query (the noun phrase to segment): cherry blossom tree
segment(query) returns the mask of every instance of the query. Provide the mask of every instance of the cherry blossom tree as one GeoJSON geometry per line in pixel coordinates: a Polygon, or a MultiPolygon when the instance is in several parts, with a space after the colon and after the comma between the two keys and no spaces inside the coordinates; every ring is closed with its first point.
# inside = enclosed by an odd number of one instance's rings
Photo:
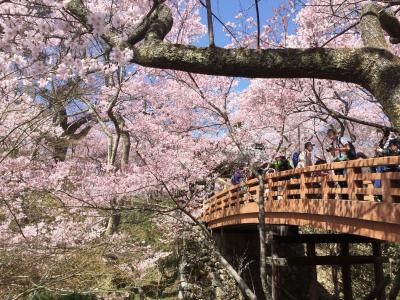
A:
{"type": "MultiPolygon", "coordinates": [[[[15,252],[26,259],[28,252],[45,267],[37,272],[41,281],[37,288],[50,288],[60,275],[57,271],[45,279],[46,269],[61,258],[67,259],[75,253],[105,247],[107,253],[120,255],[118,269],[138,276],[170,252],[152,248],[138,240],[124,227],[134,212],[151,212],[155,223],[163,223],[162,244],[187,223],[196,223],[209,233],[197,220],[201,212],[201,202],[209,191],[204,183],[218,177],[218,167],[239,158],[248,160],[251,165],[273,160],[278,151],[288,155],[300,144],[297,128],[301,127],[301,140],[320,139],[323,147],[322,129],[333,123],[348,134],[358,137],[356,146],[363,150],[371,148],[370,127],[399,130],[398,47],[394,46],[399,40],[398,3],[355,1],[310,1],[301,6],[295,1],[276,9],[272,18],[261,27],[260,19],[247,16],[242,12],[222,26],[233,42],[223,48],[216,47],[213,32],[213,10],[208,6],[208,29],[201,21],[200,10],[210,2],[167,0],[108,1],[104,0],[41,1],[0,1],[0,94],[0,199],[0,234],[6,253],[15,252]],[[203,48],[193,45],[205,33],[209,34],[210,46],[203,48]],[[238,76],[253,78],[245,90],[240,92],[238,76]],[[295,17],[296,32],[289,32],[289,19],[295,17]],[[254,144],[263,144],[264,151],[254,151],[254,144]],[[130,258],[132,252],[143,253],[142,257],[130,258]]],[[[248,297],[254,299],[254,294],[227,261],[220,255],[221,263],[226,266],[248,297]]],[[[36,288],[24,281],[12,293],[21,298],[36,288]]],[[[73,270],[62,280],[75,276],[73,270]]],[[[11,279],[16,274],[6,274],[11,279]]]]}

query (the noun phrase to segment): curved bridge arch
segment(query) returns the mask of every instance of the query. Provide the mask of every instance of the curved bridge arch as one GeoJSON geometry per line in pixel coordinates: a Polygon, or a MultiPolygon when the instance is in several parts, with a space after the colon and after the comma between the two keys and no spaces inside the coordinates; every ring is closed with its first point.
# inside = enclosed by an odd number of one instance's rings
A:
{"type": "MultiPolygon", "coordinates": [[[[370,169],[379,166],[395,166],[400,165],[400,157],[385,157],[361,160],[357,160],[320,165],[269,174],[265,175],[265,211],[267,224],[308,226],[336,231],[344,233],[360,235],[386,241],[400,243],[400,172],[372,173],[370,169]],[[381,188],[374,188],[373,183],[377,180],[381,180],[381,188]],[[344,175],[334,175],[335,170],[345,170],[344,175]]],[[[258,223],[258,202],[260,190],[258,179],[252,179],[243,184],[235,186],[218,193],[205,201],[203,219],[210,228],[219,228],[258,223]]]]}

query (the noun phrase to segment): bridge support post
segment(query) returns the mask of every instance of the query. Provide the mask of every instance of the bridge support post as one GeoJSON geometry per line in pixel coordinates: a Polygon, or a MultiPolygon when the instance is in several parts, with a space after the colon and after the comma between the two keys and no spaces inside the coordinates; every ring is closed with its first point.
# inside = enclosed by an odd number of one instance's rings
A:
{"type": "MultiPolygon", "coordinates": [[[[385,290],[385,285],[384,281],[385,281],[382,262],[381,260],[377,260],[374,264],[374,270],[375,288],[377,292],[377,300],[382,300],[386,299],[385,290]]],[[[379,241],[376,241],[372,243],[373,251],[373,256],[376,258],[381,258],[382,255],[381,244],[379,241]]]]}
{"type": "MultiPolygon", "coordinates": [[[[344,300],[352,300],[353,298],[352,288],[351,279],[351,266],[348,264],[343,264],[341,267],[342,274],[343,288],[344,300]]],[[[344,242],[340,244],[340,255],[346,257],[350,256],[349,255],[349,244],[346,242],[344,242]]]]}
{"type": "MultiPolygon", "coordinates": [[[[279,299],[279,295],[278,291],[279,287],[279,272],[278,265],[277,267],[273,261],[272,260],[271,267],[271,281],[272,279],[271,288],[272,300],[277,300],[279,299]]],[[[269,233],[269,236],[267,240],[270,242],[271,252],[271,256],[272,258],[276,258],[278,257],[277,248],[276,242],[275,242],[273,237],[273,233],[269,233]]]]}
{"type": "MultiPolygon", "coordinates": [[[[311,274],[309,292],[310,300],[318,300],[319,298],[317,287],[317,270],[316,265],[312,265],[314,266],[311,266],[311,274]]],[[[307,243],[307,256],[313,259],[315,259],[316,255],[315,243],[307,243]]]]}
{"type": "Polygon", "coordinates": [[[268,225],[268,240],[271,256],[267,258],[270,266],[272,283],[272,300],[291,299],[309,299],[310,278],[312,266],[308,265],[302,265],[281,263],[282,257],[300,257],[305,258],[306,253],[304,245],[296,243],[282,243],[278,240],[281,238],[286,239],[296,239],[300,237],[298,227],[294,226],[280,225],[268,225]]]}

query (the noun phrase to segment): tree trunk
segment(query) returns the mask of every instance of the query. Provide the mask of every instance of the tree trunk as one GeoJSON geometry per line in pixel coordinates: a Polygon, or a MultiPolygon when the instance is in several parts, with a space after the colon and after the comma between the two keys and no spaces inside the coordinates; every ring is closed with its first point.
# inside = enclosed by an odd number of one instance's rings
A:
{"type": "Polygon", "coordinates": [[[111,215],[108,220],[106,231],[106,235],[109,236],[113,235],[117,230],[120,223],[121,217],[120,213],[116,210],[112,210],[111,215]]]}
{"type": "Polygon", "coordinates": [[[53,152],[52,155],[55,162],[61,162],[65,161],[68,151],[69,147],[68,142],[64,139],[60,138],[53,142],[52,149],[53,152]]]}
{"type": "Polygon", "coordinates": [[[259,212],[258,215],[259,222],[258,227],[259,234],[260,252],[260,274],[262,287],[265,299],[270,300],[272,299],[271,292],[272,294],[271,287],[271,278],[267,271],[267,266],[266,259],[267,255],[266,246],[267,241],[266,238],[265,215],[265,199],[264,192],[265,194],[264,178],[262,174],[259,174],[258,177],[259,186],[258,205],[259,212]]]}

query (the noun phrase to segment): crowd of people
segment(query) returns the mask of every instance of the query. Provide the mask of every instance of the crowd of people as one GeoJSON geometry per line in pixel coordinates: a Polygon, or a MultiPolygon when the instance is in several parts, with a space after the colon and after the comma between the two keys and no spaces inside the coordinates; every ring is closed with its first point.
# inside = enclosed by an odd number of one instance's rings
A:
{"type": "MultiPolygon", "coordinates": [[[[327,160],[317,155],[314,155],[315,146],[311,141],[307,141],[301,151],[297,151],[292,154],[291,159],[284,155],[280,155],[276,157],[273,163],[266,163],[261,165],[257,171],[262,173],[277,172],[288,170],[295,168],[302,168],[314,165],[327,164],[327,160]]],[[[329,147],[325,150],[329,154],[330,162],[337,162],[360,159],[365,159],[369,157],[361,152],[357,152],[352,140],[344,136],[340,136],[336,130],[331,128],[327,132],[327,137],[329,141],[329,147]]],[[[400,140],[390,131],[384,129],[382,138],[376,148],[374,157],[393,156],[400,156],[400,140]]],[[[244,166],[235,170],[229,182],[224,181],[224,189],[230,185],[236,185],[246,181],[255,176],[248,166],[244,166]]],[[[396,172],[400,171],[398,164],[393,166],[380,166],[363,170],[363,172],[371,172],[375,173],[390,172],[396,172]]],[[[333,171],[335,175],[346,175],[346,169],[337,169],[333,171]]],[[[317,171],[312,175],[317,176],[329,175],[328,171],[317,171]]],[[[381,184],[380,179],[373,182],[375,188],[380,188],[381,184]]],[[[338,182],[338,186],[343,188],[347,187],[347,182],[338,182]]]]}

